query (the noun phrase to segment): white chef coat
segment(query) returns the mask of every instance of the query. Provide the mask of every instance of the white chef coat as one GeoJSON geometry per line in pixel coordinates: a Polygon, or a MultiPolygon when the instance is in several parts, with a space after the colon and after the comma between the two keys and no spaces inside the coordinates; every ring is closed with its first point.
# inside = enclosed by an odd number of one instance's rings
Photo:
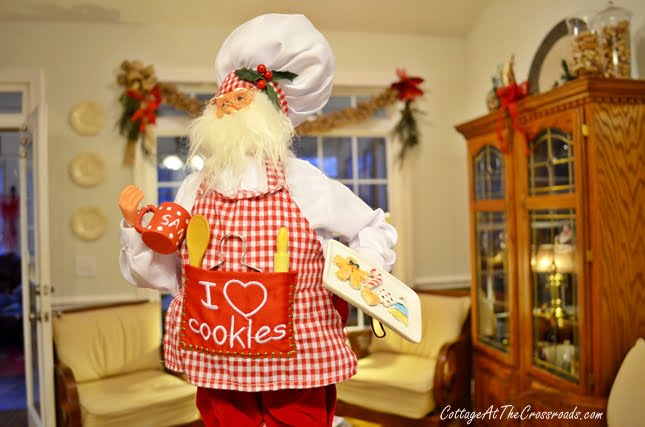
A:
{"type": "MultiPolygon", "coordinates": [[[[386,222],[384,212],[380,209],[373,210],[348,188],[339,182],[329,178],[320,170],[304,160],[290,157],[286,163],[285,171],[287,184],[292,197],[311,226],[315,231],[324,251],[328,240],[337,236],[351,248],[355,250],[363,257],[389,271],[396,260],[394,246],[397,240],[397,231],[386,222]]],[[[120,234],[121,242],[120,269],[127,281],[139,287],[151,288],[175,294],[178,290],[181,282],[181,267],[178,253],[166,255],[153,252],[143,242],[139,233],[122,220],[120,234]]],[[[265,167],[249,156],[247,169],[238,188],[246,190],[266,190],[268,185],[265,167]]],[[[200,184],[199,172],[195,172],[184,180],[178,190],[175,201],[191,213],[200,184]]],[[[234,194],[237,190],[232,180],[224,176],[218,184],[216,191],[226,195],[234,194]]]]}

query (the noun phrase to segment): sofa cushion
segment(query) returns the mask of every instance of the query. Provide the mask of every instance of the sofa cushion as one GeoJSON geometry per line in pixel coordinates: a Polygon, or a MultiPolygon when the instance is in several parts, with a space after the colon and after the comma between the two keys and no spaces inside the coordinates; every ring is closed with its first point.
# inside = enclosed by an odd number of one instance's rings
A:
{"type": "Polygon", "coordinates": [[[163,369],[160,362],[161,328],[161,317],[160,304],[156,302],[125,305],[113,307],[66,313],[54,318],[53,325],[54,342],[59,359],[73,371],[76,381],[80,383],[106,377],[147,369],[163,369]]]}
{"type": "Polygon", "coordinates": [[[184,424],[191,422],[199,418],[199,414],[195,404],[196,387],[174,376],[159,370],[145,370],[120,376],[83,383],[78,385],[78,391],[81,407],[83,426],[88,427],[96,426],[109,427],[135,426],[140,427],[160,427],[184,424]]]}
{"type": "Polygon", "coordinates": [[[633,427],[642,425],[643,421],[639,416],[634,416],[634,412],[637,408],[642,406],[643,396],[645,396],[645,340],[640,337],[627,354],[620,367],[609,394],[607,406],[607,421],[609,426],[633,427]]]}
{"type": "Polygon", "coordinates": [[[369,349],[371,353],[378,352],[389,352],[410,354],[423,357],[436,358],[443,344],[456,340],[459,336],[470,307],[470,297],[455,297],[430,294],[420,294],[421,309],[423,325],[421,342],[417,344],[408,341],[385,327],[387,335],[383,338],[373,338],[369,349]]]}
{"type": "Polygon", "coordinates": [[[381,412],[389,413],[411,418],[421,418],[434,409],[434,402],[431,391],[433,385],[435,364],[437,360],[422,358],[414,355],[387,353],[379,352],[358,360],[358,373],[347,381],[337,384],[338,399],[354,405],[381,412]]]}

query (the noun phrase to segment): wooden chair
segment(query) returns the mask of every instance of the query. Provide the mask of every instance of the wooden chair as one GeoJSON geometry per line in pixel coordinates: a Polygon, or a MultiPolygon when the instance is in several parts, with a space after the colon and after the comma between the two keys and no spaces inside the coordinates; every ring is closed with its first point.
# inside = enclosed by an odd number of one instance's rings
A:
{"type": "Polygon", "coordinates": [[[161,335],[161,311],[159,302],[138,301],[120,304],[69,310],[56,313],[53,323],[55,354],[55,386],[57,423],[58,427],[121,426],[204,426],[195,405],[196,388],[163,367],[160,351],[161,335]]]}
{"type": "MultiPolygon", "coordinates": [[[[427,312],[438,304],[446,304],[442,298],[460,299],[451,302],[456,311],[461,310],[460,303],[467,305],[463,314],[455,313],[451,321],[460,322],[452,338],[442,343],[436,357],[418,357],[411,359],[402,359],[401,364],[414,360],[414,366],[409,366],[421,377],[432,373],[422,371],[427,368],[433,371],[432,383],[424,388],[428,396],[418,396],[421,402],[427,401],[429,410],[419,415],[418,411],[423,411],[424,405],[412,411],[404,409],[406,397],[412,395],[407,386],[397,384],[396,375],[392,375],[391,366],[385,375],[395,378],[383,378],[383,386],[379,384],[377,361],[369,361],[371,355],[385,351],[392,353],[386,356],[388,363],[396,364],[397,348],[376,344],[371,331],[360,331],[349,334],[350,342],[359,359],[359,373],[347,382],[338,384],[338,397],[336,414],[343,417],[350,417],[372,422],[389,427],[441,426],[452,425],[450,419],[441,420],[441,412],[449,405],[451,412],[461,408],[470,409],[470,401],[472,352],[470,330],[470,315],[468,291],[464,291],[441,296],[434,292],[420,292],[424,322],[424,331],[420,350],[422,354],[424,343],[433,332],[441,335],[444,331],[436,330],[442,326],[426,322],[432,320],[433,315],[427,312]],[[385,400],[396,399],[403,399],[402,405],[390,402],[385,406],[385,400]],[[361,378],[361,369],[375,371],[361,378]],[[370,395],[381,396],[381,401],[370,399],[370,395]],[[357,388],[352,385],[352,380],[363,384],[357,388]],[[384,410],[380,405],[389,407],[384,410]]],[[[402,352],[414,351],[413,344],[406,342],[399,346],[402,352]]],[[[388,330],[388,336],[395,334],[388,330]]],[[[394,339],[395,343],[402,340],[394,339]]]]}

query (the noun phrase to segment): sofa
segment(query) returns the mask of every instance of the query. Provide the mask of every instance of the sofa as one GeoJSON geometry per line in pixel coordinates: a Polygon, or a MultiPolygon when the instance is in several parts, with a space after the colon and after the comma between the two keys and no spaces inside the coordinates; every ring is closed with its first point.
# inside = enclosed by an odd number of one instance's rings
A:
{"type": "Polygon", "coordinates": [[[158,427],[182,425],[202,425],[195,405],[196,387],[188,383],[178,376],[165,371],[161,358],[162,322],[160,303],[145,301],[115,305],[71,310],[56,313],[53,320],[53,334],[55,349],[55,374],[57,425],[61,427],[83,426],[88,427],[99,426],[103,427],[116,426],[158,427]]]}

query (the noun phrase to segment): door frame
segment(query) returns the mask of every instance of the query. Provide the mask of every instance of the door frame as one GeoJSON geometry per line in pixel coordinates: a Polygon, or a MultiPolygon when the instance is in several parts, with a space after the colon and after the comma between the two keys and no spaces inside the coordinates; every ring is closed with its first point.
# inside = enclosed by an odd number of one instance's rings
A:
{"type": "MultiPolygon", "coordinates": [[[[23,108],[21,114],[6,114],[0,115],[0,129],[20,131],[26,123],[30,115],[37,107],[45,105],[45,94],[44,73],[42,69],[0,68],[0,87],[4,90],[15,90],[23,93],[23,108]]],[[[28,365],[32,361],[31,346],[25,344],[24,348],[26,397],[27,401],[27,415],[29,426],[55,426],[55,405],[53,375],[53,356],[52,351],[46,350],[38,354],[40,401],[40,415],[33,410],[33,379],[28,365]]],[[[50,265],[50,243],[48,239],[43,239],[38,245],[40,251],[37,262],[42,263],[40,266],[41,278],[49,287],[51,278],[50,265]]],[[[29,315],[30,309],[28,298],[24,291],[23,282],[23,341],[29,340],[31,335],[29,315]]],[[[39,348],[52,349],[51,322],[51,313],[46,313],[49,318],[44,333],[39,334],[39,348]]],[[[47,172],[48,160],[47,134],[39,150],[40,160],[45,163],[44,171],[47,172]]],[[[49,220],[48,208],[42,214],[37,216],[39,229],[48,226],[49,220]]],[[[36,177],[38,187],[48,186],[46,174],[38,173],[36,177]]],[[[38,195],[34,203],[47,207],[49,202],[38,195]]],[[[26,241],[21,237],[21,248],[26,241]]],[[[21,235],[26,231],[21,229],[21,235]]],[[[23,278],[25,273],[23,268],[23,278]]]]}

